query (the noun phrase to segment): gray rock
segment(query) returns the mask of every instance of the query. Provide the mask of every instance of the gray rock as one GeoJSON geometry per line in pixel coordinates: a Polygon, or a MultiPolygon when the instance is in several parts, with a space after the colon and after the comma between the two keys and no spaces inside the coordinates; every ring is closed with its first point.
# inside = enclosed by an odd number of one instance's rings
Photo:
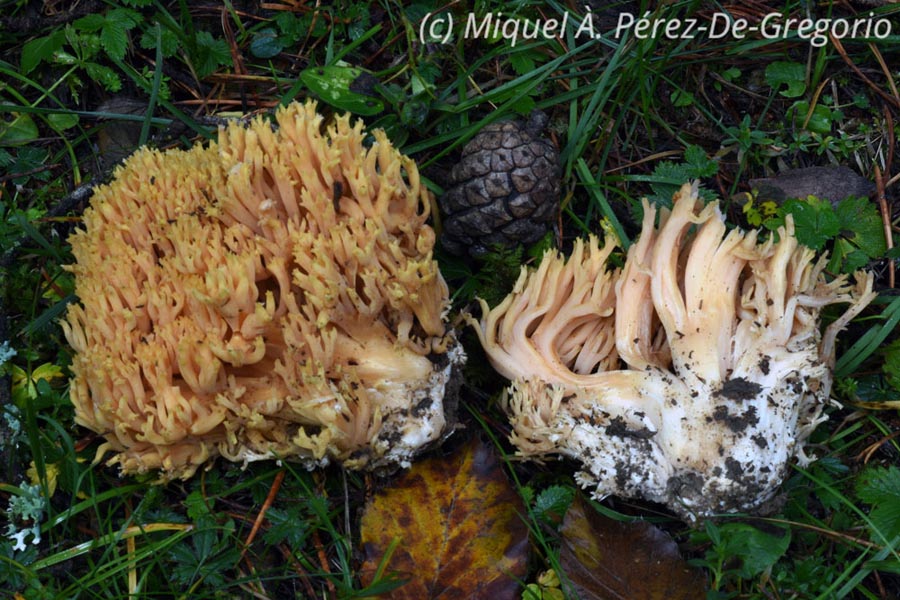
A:
{"type": "Polygon", "coordinates": [[[822,166],[788,170],[770,178],[751,179],[749,182],[752,188],[758,191],[758,196],[761,201],[775,201],[779,204],[788,199],[795,198],[804,199],[810,195],[829,200],[833,205],[850,196],[869,196],[874,190],[875,185],[846,166],[822,166]]]}

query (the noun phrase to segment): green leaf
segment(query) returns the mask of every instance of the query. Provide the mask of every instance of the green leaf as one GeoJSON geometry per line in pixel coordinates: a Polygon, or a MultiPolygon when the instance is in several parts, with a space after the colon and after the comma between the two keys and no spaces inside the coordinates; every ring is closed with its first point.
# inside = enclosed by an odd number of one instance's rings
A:
{"type": "Polygon", "coordinates": [[[697,145],[690,144],[685,148],[684,157],[684,162],[688,165],[690,174],[692,178],[703,178],[715,176],[719,166],[717,161],[709,158],[704,149],[697,145]]]}
{"type": "Polygon", "coordinates": [[[30,175],[14,178],[13,183],[17,185],[23,184],[30,178],[45,180],[50,176],[50,170],[38,170],[47,161],[49,154],[49,150],[31,145],[18,148],[16,153],[15,160],[9,168],[9,173],[26,173],[37,170],[37,172],[30,175]]]}
{"type": "Polygon", "coordinates": [[[199,31],[196,36],[197,56],[193,57],[194,61],[194,65],[198,76],[202,78],[207,76],[214,72],[219,66],[230,64],[231,60],[230,50],[227,44],[224,40],[214,38],[208,31],[199,31]]]}
{"type": "Polygon", "coordinates": [[[263,540],[270,545],[275,545],[285,541],[292,548],[301,547],[309,533],[309,525],[300,514],[299,506],[291,505],[288,509],[282,509],[272,506],[266,513],[266,518],[270,526],[263,535],[263,540]]]}
{"type": "Polygon", "coordinates": [[[793,98],[801,96],[806,91],[805,74],[805,69],[802,63],[781,61],[777,61],[768,65],[765,71],[765,78],[767,82],[774,89],[784,86],[784,89],[778,93],[784,97],[793,98]]]}
{"type": "Polygon", "coordinates": [[[82,32],[94,33],[101,30],[106,21],[103,15],[97,13],[93,13],[76,20],[72,24],[74,28],[82,32]]]}
{"type": "Polygon", "coordinates": [[[79,121],[79,117],[77,114],[69,113],[54,113],[47,115],[47,120],[51,126],[55,131],[60,132],[71,128],[77,125],[79,121]]]}
{"type": "Polygon", "coordinates": [[[100,40],[104,49],[113,60],[124,60],[128,42],[128,32],[140,22],[139,15],[132,10],[121,8],[117,8],[109,12],[101,29],[100,40]]]}
{"type": "Polygon", "coordinates": [[[866,254],[866,253],[860,250],[855,250],[848,253],[841,268],[841,272],[847,273],[851,273],[863,267],[869,263],[870,259],[866,254]]]}
{"type": "Polygon", "coordinates": [[[812,249],[817,251],[822,249],[828,241],[838,235],[841,230],[841,224],[830,203],[810,195],[806,200],[792,199],[785,202],[779,210],[779,218],[771,219],[771,225],[767,223],[767,227],[774,229],[784,224],[784,216],[788,214],[793,215],[796,237],[803,244],[812,249]]]}
{"type": "Polygon", "coordinates": [[[813,109],[811,114],[809,114],[810,106],[808,102],[804,101],[798,101],[792,105],[787,113],[791,115],[792,121],[796,127],[803,127],[806,121],[805,128],[809,131],[821,134],[827,134],[831,132],[834,117],[831,109],[823,104],[817,104],[813,109]],[[807,122],[808,113],[809,117],[807,122]]]}
{"type": "Polygon", "coordinates": [[[266,59],[275,57],[283,51],[284,46],[275,30],[271,28],[265,28],[255,33],[252,41],[250,45],[250,51],[255,57],[266,59]]]}
{"type": "Polygon", "coordinates": [[[575,496],[574,489],[567,487],[555,485],[547,488],[539,493],[534,504],[534,513],[541,519],[550,522],[556,522],[562,519],[565,515],[575,496]]]}
{"type": "Polygon", "coordinates": [[[749,579],[758,575],[776,563],[788,549],[791,539],[790,529],[783,529],[783,535],[773,535],[762,531],[746,523],[727,523],[718,528],[723,546],[723,554],[738,559],[741,564],[739,571],[739,576],[744,579],[749,579]]]}
{"type": "Polygon", "coordinates": [[[353,91],[351,86],[366,72],[356,67],[338,66],[309,67],[299,74],[302,82],[318,97],[325,102],[337,108],[361,115],[374,115],[384,110],[384,104],[378,99],[368,95],[353,91]]]}
{"type": "Polygon", "coordinates": [[[835,209],[835,214],[839,220],[841,229],[852,233],[848,239],[870,258],[876,258],[882,256],[886,250],[886,244],[882,219],[877,206],[864,197],[850,197],[841,201],[835,209]]]}
{"type": "Polygon", "coordinates": [[[51,58],[56,51],[60,49],[65,41],[65,33],[63,29],[58,29],[49,35],[32,40],[28,42],[23,46],[20,63],[20,68],[22,75],[26,75],[39,65],[38,64],[51,58]]]}
{"type": "Polygon", "coordinates": [[[79,62],[78,58],[72,54],[61,49],[59,49],[53,53],[53,62],[63,65],[71,65],[75,64],[79,62]]]}
{"type": "Polygon", "coordinates": [[[510,65],[517,74],[521,75],[525,75],[530,72],[535,68],[535,62],[528,52],[521,51],[510,54],[509,57],[510,65]]]}
{"type": "Polygon", "coordinates": [[[196,490],[188,494],[184,501],[187,509],[187,513],[190,519],[194,521],[209,515],[212,501],[210,499],[209,504],[200,491],[196,490]]]}
{"type": "Polygon", "coordinates": [[[13,113],[14,117],[10,122],[0,121],[0,146],[10,146],[26,144],[33,141],[40,135],[36,125],[31,117],[27,114],[19,114],[13,113]]]}
{"type": "Polygon", "coordinates": [[[857,486],[857,496],[864,502],[873,506],[869,514],[874,534],[880,538],[882,536],[889,541],[900,534],[900,469],[894,466],[888,468],[876,467],[869,468],[861,474],[857,486]]]}
{"type": "Polygon", "coordinates": [[[309,23],[297,17],[292,13],[288,12],[281,12],[274,17],[274,21],[282,35],[292,43],[298,41],[304,37],[308,28],[309,23]]]}
{"type": "Polygon", "coordinates": [[[721,73],[722,78],[726,81],[731,82],[736,80],[741,74],[741,70],[735,67],[730,67],[721,73]]]}
{"type": "Polygon", "coordinates": [[[675,107],[683,107],[690,106],[694,101],[694,96],[689,92],[679,89],[677,89],[670,94],[670,100],[675,107]]]}
{"type": "Polygon", "coordinates": [[[174,56],[180,47],[180,42],[177,35],[169,29],[161,26],[157,23],[142,34],[140,41],[140,46],[145,49],[151,49],[155,50],[157,45],[157,30],[159,30],[159,37],[162,54],[165,59],[174,56]]]}
{"type": "Polygon", "coordinates": [[[122,85],[121,81],[117,73],[110,68],[93,62],[86,62],[84,65],[85,70],[91,79],[101,84],[107,91],[116,92],[120,90],[122,85]]]}

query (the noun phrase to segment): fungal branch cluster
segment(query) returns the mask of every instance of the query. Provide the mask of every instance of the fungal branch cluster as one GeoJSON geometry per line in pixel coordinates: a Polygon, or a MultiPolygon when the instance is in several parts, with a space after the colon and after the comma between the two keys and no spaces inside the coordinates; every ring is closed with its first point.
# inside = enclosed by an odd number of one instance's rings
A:
{"type": "Polygon", "coordinates": [[[828,281],[824,274],[825,260],[797,242],[790,217],[777,234],[761,242],[754,231],[727,230],[717,203],[704,204],[698,197],[696,185],[685,184],[675,196],[673,210],[657,210],[645,201],[641,237],[630,247],[623,269],[610,270],[605,264],[615,245],[608,242],[601,248],[596,238],[577,242],[569,260],[550,250],[535,270],[524,269],[512,293],[491,311],[484,302],[481,322],[472,321],[494,367],[512,381],[504,402],[513,427],[512,440],[524,457],[564,455],[582,462],[578,480],[598,497],[614,494],[664,503],[689,520],[727,511],[762,511],[772,501],[793,457],[805,465],[809,460],[802,447],[813,429],[826,418],[821,414],[830,396],[836,334],[874,298],[872,274],[857,273],[854,284],[842,276],[828,281]],[[820,313],[826,305],[849,302],[849,308],[821,333],[820,313]]]}
{"type": "Polygon", "coordinates": [[[431,197],[420,181],[415,162],[396,151],[380,129],[369,146],[361,124],[339,116],[327,128],[313,103],[279,108],[274,125],[258,117],[248,128],[236,123],[220,130],[217,142],[185,151],[140,149],[117,170],[112,183],[98,187],[84,216],[84,228],[72,236],[76,290],[81,302],[70,307],[62,327],[74,351],[71,396],[78,423],[106,437],[100,453],[113,452],[112,462],[128,473],[159,469],[163,478],[187,477],[213,456],[239,461],[278,457],[299,459],[310,467],[334,461],[355,468],[379,468],[407,464],[416,451],[446,434],[445,396],[453,369],[465,359],[445,323],[449,292],[432,256],[435,234],[426,223],[431,197]]]}

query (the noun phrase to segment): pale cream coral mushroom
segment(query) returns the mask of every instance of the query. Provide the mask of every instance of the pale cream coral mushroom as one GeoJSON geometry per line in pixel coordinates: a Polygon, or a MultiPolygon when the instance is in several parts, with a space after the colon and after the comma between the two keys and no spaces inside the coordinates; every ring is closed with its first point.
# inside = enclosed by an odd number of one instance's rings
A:
{"type": "Polygon", "coordinates": [[[642,231],[620,272],[604,266],[613,244],[600,249],[595,238],[577,243],[569,261],[549,251],[535,271],[524,270],[512,293],[492,311],[486,306],[477,330],[492,364],[513,382],[504,402],[513,426],[512,440],[523,456],[564,455],[581,461],[582,470],[576,477],[598,497],[614,494],[662,502],[689,519],[730,511],[759,511],[773,498],[793,457],[807,465],[804,443],[820,421],[831,390],[835,335],[874,298],[871,275],[857,274],[854,286],[842,276],[828,281],[823,273],[825,261],[797,242],[790,217],[776,235],[761,243],[755,232],[727,231],[718,204],[699,201],[696,186],[686,185],[676,194],[672,211],[658,211],[645,201],[642,231]],[[845,313],[820,333],[819,318],[823,306],[850,302],[845,313]]]}
{"type": "Polygon", "coordinates": [[[395,150],[380,129],[370,133],[375,140],[368,146],[362,124],[341,116],[326,127],[314,104],[293,104],[275,112],[276,127],[258,117],[247,128],[236,123],[220,130],[217,142],[184,151],[139,150],[116,171],[114,181],[96,189],[82,229],[72,236],[76,292],[82,303],[71,306],[63,326],[74,353],[71,395],[77,422],[107,438],[99,453],[110,451],[125,473],[160,469],[162,477],[186,477],[215,455],[239,461],[278,457],[298,459],[310,467],[335,461],[349,467],[377,468],[408,464],[415,452],[448,432],[445,399],[453,370],[465,357],[445,323],[449,292],[432,256],[434,232],[426,223],[431,200],[413,161],[395,150]]]}

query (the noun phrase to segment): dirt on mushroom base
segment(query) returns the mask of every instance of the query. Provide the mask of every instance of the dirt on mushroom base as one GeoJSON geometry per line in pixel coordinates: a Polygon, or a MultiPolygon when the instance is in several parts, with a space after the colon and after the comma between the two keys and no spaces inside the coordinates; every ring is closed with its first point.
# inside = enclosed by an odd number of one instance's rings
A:
{"type": "Polygon", "coordinates": [[[829,400],[835,339],[838,332],[874,298],[871,274],[857,273],[855,285],[842,276],[828,282],[824,274],[825,262],[795,240],[792,220],[766,241],[758,242],[756,232],[727,231],[717,203],[702,204],[696,186],[686,185],[676,195],[673,210],[658,212],[645,201],[642,235],[631,247],[622,270],[610,270],[605,266],[613,244],[600,249],[596,239],[577,243],[569,261],[549,251],[535,270],[524,269],[512,293],[493,310],[484,305],[480,323],[473,322],[493,366],[512,381],[504,403],[514,429],[511,439],[523,456],[566,455],[583,463],[576,479],[598,498],[613,494],[662,502],[687,520],[732,511],[758,512],[771,505],[792,458],[807,464],[804,442],[823,418],[822,409],[829,400]],[[825,305],[849,302],[847,311],[821,334],[818,315],[825,305]]]}

